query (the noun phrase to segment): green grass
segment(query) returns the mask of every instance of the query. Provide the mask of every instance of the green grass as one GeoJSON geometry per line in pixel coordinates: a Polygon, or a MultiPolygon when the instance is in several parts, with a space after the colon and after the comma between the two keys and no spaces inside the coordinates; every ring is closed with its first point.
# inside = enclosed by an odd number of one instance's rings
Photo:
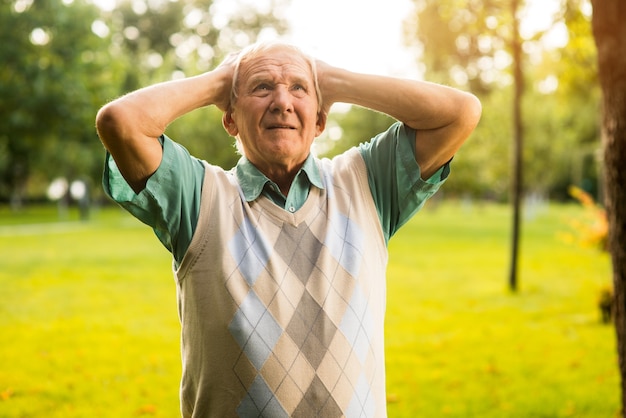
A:
{"type": "Polygon", "coordinates": [[[610,264],[608,255],[567,244],[557,239],[558,233],[567,230],[567,220],[581,215],[577,207],[550,207],[524,223],[519,270],[519,291],[515,294],[508,291],[510,213],[506,208],[494,206],[476,206],[469,210],[450,204],[425,211],[415,218],[391,241],[388,288],[387,337],[388,390],[390,395],[389,413],[391,417],[614,417],[619,409],[617,365],[613,327],[600,324],[597,300],[601,288],[610,284],[610,264]]]}
{"type": "Polygon", "coordinates": [[[180,373],[179,332],[175,301],[175,287],[168,255],[149,229],[115,209],[94,214],[94,220],[87,223],[71,220],[78,217],[70,215],[68,221],[59,226],[49,222],[56,214],[46,210],[30,215],[36,225],[0,227],[0,287],[3,295],[0,304],[0,417],[128,417],[146,414],[159,417],[173,417],[178,413],[177,385],[180,373]]]}
{"type": "MultiPolygon", "coordinates": [[[[475,205],[471,208],[451,202],[427,207],[391,240],[388,278],[386,340],[389,417],[615,417],[619,409],[619,391],[614,329],[600,323],[596,301],[601,288],[610,283],[610,261],[606,254],[560,241],[557,234],[568,229],[566,220],[583,214],[577,206],[551,206],[524,223],[520,253],[520,290],[514,294],[508,291],[510,209],[493,205],[475,205]]],[[[79,222],[77,213],[70,211],[59,224],[55,208],[35,208],[17,216],[0,207],[0,417],[178,417],[178,386],[180,375],[179,330],[170,258],[149,229],[114,207],[95,212],[89,222],[79,222]]]]}

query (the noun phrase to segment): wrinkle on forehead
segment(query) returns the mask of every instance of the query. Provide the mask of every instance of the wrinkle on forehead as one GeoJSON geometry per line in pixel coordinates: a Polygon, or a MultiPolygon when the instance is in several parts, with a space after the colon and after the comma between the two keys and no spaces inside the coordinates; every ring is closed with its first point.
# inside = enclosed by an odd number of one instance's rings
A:
{"type": "Polygon", "coordinates": [[[260,81],[287,82],[295,82],[304,83],[307,85],[313,84],[313,75],[309,65],[303,58],[296,56],[291,56],[284,51],[280,52],[282,53],[261,56],[241,63],[240,74],[240,81],[243,86],[260,81]]]}
{"type": "Polygon", "coordinates": [[[322,98],[317,79],[315,64],[314,59],[304,53],[298,48],[292,45],[279,43],[274,45],[263,45],[251,47],[251,51],[244,52],[240,58],[236,66],[231,93],[231,106],[235,105],[237,101],[240,88],[245,84],[249,84],[247,80],[255,67],[264,65],[277,67],[292,66],[302,73],[301,76],[307,81],[307,85],[313,87],[318,103],[318,113],[322,108],[322,98]]]}

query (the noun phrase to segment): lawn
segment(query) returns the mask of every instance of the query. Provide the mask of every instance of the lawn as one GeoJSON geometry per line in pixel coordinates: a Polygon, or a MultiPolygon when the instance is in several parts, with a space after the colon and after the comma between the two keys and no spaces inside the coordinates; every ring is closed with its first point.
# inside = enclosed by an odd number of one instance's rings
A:
{"type": "MultiPolygon", "coordinates": [[[[388,276],[386,341],[389,417],[521,417],[615,417],[619,409],[619,384],[613,327],[600,323],[597,299],[601,289],[610,283],[610,262],[607,254],[560,240],[559,235],[568,229],[568,220],[583,217],[580,207],[549,205],[541,208],[523,223],[518,293],[508,291],[510,212],[505,206],[448,202],[428,206],[391,240],[388,276]]],[[[169,256],[149,229],[114,207],[93,212],[90,221],[81,222],[72,210],[59,223],[55,208],[32,208],[17,216],[0,207],[0,417],[174,417],[178,415],[178,384],[180,376],[179,328],[169,256]]]]}

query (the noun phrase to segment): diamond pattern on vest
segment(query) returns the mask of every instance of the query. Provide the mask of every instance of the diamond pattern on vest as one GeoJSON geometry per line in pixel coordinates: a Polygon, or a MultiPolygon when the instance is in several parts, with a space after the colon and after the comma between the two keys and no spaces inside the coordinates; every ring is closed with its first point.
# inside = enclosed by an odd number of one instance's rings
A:
{"type": "Polygon", "coordinates": [[[304,221],[298,225],[282,224],[273,245],[258,233],[246,217],[227,247],[237,264],[237,270],[227,281],[227,289],[239,304],[228,328],[242,351],[233,370],[246,390],[246,395],[237,408],[239,417],[310,417],[314,416],[341,417],[351,411],[357,416],[373,416],[375,404],[370,385],[375,374],[370,343],[374,325],[365,294],[355,279],[361,266],[364,234],[348,217],[335,213],[331,218],[321,241],[304,221]],[[272,267],[280,259],[288,267],[280,278],[272,267]],[[335,267],[322,269],[317,265],[321,257],[326,266],[332,262],[335,267]],[[236,274],[246,282],[242,286],[237,284],[236,274]],[[232,292],[248,292],[236,295],[232,292]]]}

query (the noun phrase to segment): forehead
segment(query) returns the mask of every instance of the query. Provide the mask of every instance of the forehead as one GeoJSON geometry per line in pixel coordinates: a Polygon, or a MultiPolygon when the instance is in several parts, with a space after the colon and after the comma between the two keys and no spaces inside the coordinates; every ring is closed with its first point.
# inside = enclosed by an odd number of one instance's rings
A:
{"type": "Polygon", "coordinates": [[[284,48],[273,48],[268,50],[261,52],[241,62],[239,71],[240,73],[240,79],[243,84],[258,79],[287,80],[296,79],[299,81],[313,82],[313,74],[309,62],[300,54],[294,51],[284,48]]]}

